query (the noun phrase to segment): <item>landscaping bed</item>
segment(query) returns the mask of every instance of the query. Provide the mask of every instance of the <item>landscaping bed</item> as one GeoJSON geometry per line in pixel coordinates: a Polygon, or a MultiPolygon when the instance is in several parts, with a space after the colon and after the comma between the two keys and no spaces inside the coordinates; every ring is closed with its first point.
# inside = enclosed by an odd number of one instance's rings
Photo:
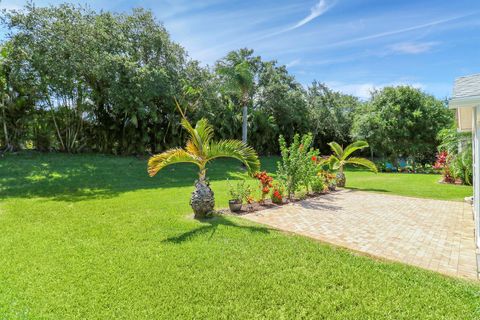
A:
{"type": "MultiPolygon", "coordinates": [[[[273,208],[280,207],[287,204],[294,203],[305,200],[311,198],[316,198],[329,193],[323,192],[321,193],[309,193],[304,197],[300,198],[284,199],[282,203],[280,204],[273,203],[271,199],[267,199],[262,203],[256,202],[249,204],[242,204],[241,210],[234,212],[227,208],[222,209],[218,210],[218,213],[225,214],[229,214],[239,216],[273,208]]],[[[336,191],[329,191],[331,192],[337,192],[336,191]]]]}

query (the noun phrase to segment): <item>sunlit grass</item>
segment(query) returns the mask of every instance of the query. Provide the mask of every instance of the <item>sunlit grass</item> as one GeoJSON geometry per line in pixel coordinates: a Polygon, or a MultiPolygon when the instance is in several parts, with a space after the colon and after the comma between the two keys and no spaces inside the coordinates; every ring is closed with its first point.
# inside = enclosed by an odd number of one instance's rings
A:
{"type": "Polygon", "coordinates": [[[442,176],[433,174],[417,174],[395,173],[380,173],[376,174],[365,171],[355,171],[347,171],[347,188],[359,189],[360,190],[377,192],[422,198],[428,198],[442,200],[463,201],[466,196],[471,196],[473,191],[471,186],[467,186],[438,183],[442,176]]]}
{"type": "MultiPolygon", "coordinates": [[[[302,237],[282,233],[233,217],[219,217],[201,222],[192,219],[188,201],[196,174],[194,166],[178,166],[170,168],[153,179],[146,175],[146,159],[94,155],[27,154],[0,158],[0,319],[204,319],[208,318],[279,319],[474,319],[478,317],[480,286],[401,264],[387,263],[370,259],[302,237]]],[[[245,178],[238,163],[233,161],[216,161],[208,170],[218,207],[226,207],[228,198],[227,179],[245,178]]],[[[369,174],[349,173],[347,183],[362,189],[361,179],[368,179],[369,174]]],[[[262,161],[269,171],[273,171],[275,159],[269,158],[262,161]]],[[[390,183],[375,188],[394,190],[390,183]]],[[[411,180],[411,189],[421,189],[416,186],[416,180],[411,180]]]]}

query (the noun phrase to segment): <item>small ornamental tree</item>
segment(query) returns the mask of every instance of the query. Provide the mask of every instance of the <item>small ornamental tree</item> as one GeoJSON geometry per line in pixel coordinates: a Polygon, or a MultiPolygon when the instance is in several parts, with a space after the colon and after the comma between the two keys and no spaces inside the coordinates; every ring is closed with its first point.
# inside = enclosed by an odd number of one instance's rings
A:
{"type": "Polygon", "coordinates": [[[237,159],[243,163],[251,175],[259,170],[260,166],[260,162],[257,154],[254,149],[241,141],[235,140],[225,140],[213,141],[214,132],[213,128],[206,119],[199,120],[194,127],[187,119],[179,104],[175,100],[178,110],[182,116],[181,125],[188,133],[188,138],[185,148],[173,148],[151,157],[148,162],[148,173],[152,177],[167,166],[178,163],[190,163],[198,166],[199,176],[195,183],[195,190],[192,194],[190,204],[195,214],[195,218],[204,218],[214,210],[214,194],[210,187],[206,175],[207,171],[206,164],[212,160],[225,157],[237,159]]]}
{"type": "Polygon", "coordinates": [[[344,167],[349,164],[354,165],[362,166],[374,172],[374,173],[378,173],[378,170],[375,164],[371,161],[367,159],[359,157],[351,157],[352,153],[358,150],[361,150],[369,146],[366,141],[356,141],[346,147],[345,149],[337,143],[332,141],[329,145],[334,153],[329,157],[330,167],[333,170],[338,170],[336,177],[337,182],[337,186],[344,187],[346,183],[346,177],[344,173],[344,167]]]}
{"type": "Polygon", "coordinates": [[[311,146],[313,139],[312,133],[310,133],[300,137],[300,135],[296,134],[290,146],[287,146],[286,142],[283,136],[280,136],[279,141],[282,159],[278,164],[278,169],[277,174],[279,178],[284,184],[289,198],[292,198],[301,185],[305,186],[308,189],[312,182],[315,176],[316,160],[318,156],[318,151],[312,149],[311,146]]]}

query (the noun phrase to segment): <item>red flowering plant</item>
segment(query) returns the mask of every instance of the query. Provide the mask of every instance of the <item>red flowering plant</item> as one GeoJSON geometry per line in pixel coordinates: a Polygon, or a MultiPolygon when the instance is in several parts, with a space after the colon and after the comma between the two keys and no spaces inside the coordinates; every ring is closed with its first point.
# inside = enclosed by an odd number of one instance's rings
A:
{"type": "Polygon", "coordinates": [[[272,188],[273,184],[273,179],[272,177],[268,175],[266,171],[262,171],[264,172],[258,172],[255,174],[255,178],[259,180],[261,192],[261,203],[264,203],[267,196],[270,192],[270,188],[272,188]]]}
{"type": "Polygon", "coordinates": [[[273,188],[273,192],[271,194],[271,199],[273,203],[278,204],[282,204],[283,202],[283,195],[285,190],[283,186],[282,185],[277,183],[273,188]]]}
{"type": "Polygon", "coordinates": [[[447,151],[442,151],[436,154],[436,161],[433,167],[436,170],[440,170],[442,173],[443,178],[443,182],[448,183],[454,183],[455,179],[451,171],[450,164],[450,159],[449,155],[447,151]]]}

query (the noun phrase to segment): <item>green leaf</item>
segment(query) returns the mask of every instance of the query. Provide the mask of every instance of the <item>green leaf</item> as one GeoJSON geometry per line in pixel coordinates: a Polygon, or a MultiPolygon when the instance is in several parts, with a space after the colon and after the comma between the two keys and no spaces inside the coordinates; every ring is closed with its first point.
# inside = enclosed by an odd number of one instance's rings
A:
{"type": "Polygon", "coordinates": [[[162,169],[169,165],[177,163],[191,163],[195,164],[201,168],[200,159],[180,148],[175,148],[166,151],[162,153],[151,157],[148,162],[148,172],[150,176],[154,176],[156,174],[162,169]]]}
{"type": "Polygon", "coordinates": [[[358,157],[352,157],[346,161],[345,162],[345,163],[350,164],[359,165],[367,168],[376,173],[378,173],[378,170],[375,164],[371,161],[367,159],[358,157]]]}
{"type": "Polygon", "coordinates": [[[260,170],[260,162],[257,154],[255,150],[246,144],[241,141],[237,140],[224,140],[216,142],[211,142],[208,149],[207,160],[208,161],[216,158],[225,157],[235,158],[245,164],[250,174],[252,174],[260,170]]]}
{"type": "Polygon", "coordinates": [[[367,142],[365,141],[358,141],[354,142],[345,148],[344,153],[343,151],[342,159],[345,160],[354,152],[365,148],[369,146],[367,142]]]}
{"type": "Polygon", "coordinates": [[[336,142],[335,141],[328,143],[328,144],[339,159],[341,159],[343,154],[343,148],[336,142]]]}

